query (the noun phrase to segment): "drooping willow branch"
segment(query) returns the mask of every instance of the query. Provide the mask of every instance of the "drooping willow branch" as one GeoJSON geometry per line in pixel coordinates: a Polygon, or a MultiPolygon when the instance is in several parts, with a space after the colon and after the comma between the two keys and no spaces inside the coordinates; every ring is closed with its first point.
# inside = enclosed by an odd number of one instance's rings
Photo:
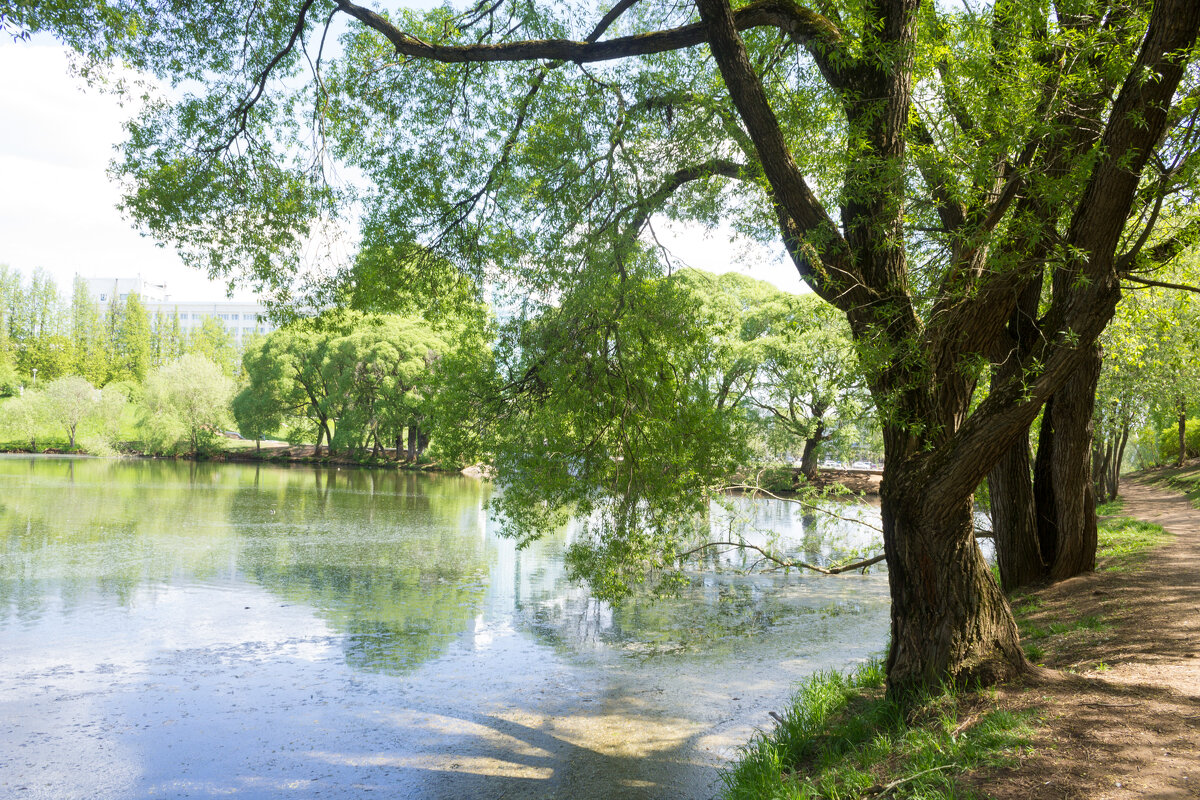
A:
{"type": "Polygon", "coordinates": [[[757,552],[762,558],[782,568],[789,568],[806,569],[826,575],[835,575],[859,569],[864,569],[885,560],[886,556],[882,554],[871,558],[850,563],[826,568],[803,561],[784,558],[762,547],[745,542],[723,541],[710,541],[682,553],[677,557],[681,561],[699,552],[718,547],[730,547],[757,552]]]}
{"type": "Polygon", "coordinates": [[[843,522],[858,524],[882,534],[883,530],[879,527],[858,519],[840,515],[824,507],[794,498],[783,497],[775,494],[758,486],[747,484],[731,484],[723,487],[719,490],[739,490],[760,493],[768,497],[785,502],[790,502],[826,515],[843,522]]]}

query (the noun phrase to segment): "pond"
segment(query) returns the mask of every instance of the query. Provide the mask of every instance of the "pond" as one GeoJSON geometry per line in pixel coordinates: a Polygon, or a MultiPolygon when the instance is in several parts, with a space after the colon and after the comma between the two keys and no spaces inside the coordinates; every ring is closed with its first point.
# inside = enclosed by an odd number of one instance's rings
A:
{"type": "MultiPolygon", "coordinates": [[[[680,596],[666,601],[641,596],[613,610],[567,579],[561,557],[575,532],[569,527],[521,551],[499,536],[485,506],[491,487],[474,479],[390,472],[151,461],[0,457],[0,796],[28,798],[304,797],[509,798],[698,798],[720,792],[719,769],[757,729],[767,729],[801,677],[820,669],[849,666],[881,651],[889,622],[886,573],[826,577],[794,572],[748,575],[729,568],[698,573],[680,596]]],[[[733,510],[714,509],[714,526],[742,518],[810,561],[871,535],[844,523],[822,526],[778,501],[733,500],[733,510]]]]}

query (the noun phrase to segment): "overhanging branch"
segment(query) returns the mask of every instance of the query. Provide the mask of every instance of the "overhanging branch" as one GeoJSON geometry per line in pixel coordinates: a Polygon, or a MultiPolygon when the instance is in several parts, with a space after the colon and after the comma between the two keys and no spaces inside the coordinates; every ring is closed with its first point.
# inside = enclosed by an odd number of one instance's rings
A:
{"type": "MultiPolygon", "coordinates": [[[[346,0],[336,0],[338,8],[386,37],[400,54],[448,63],[499,62],[546,60],[586,63],[659,53],[702,45],[707,39],[706,27],[702,22],[671,29],[595,42],[558,39],[520,41],[500,44],[444,45],[427,43],[401,30],[375,11],[346,0]]],[[[828,79],[837,87],[845,84],[841,65],[848,59],[841,51],[842,37],[836,26],[825,17],[790,0],[759,0],[735,12],[735,25],[739,31],[760,27],[774,27],[785,33],[792,42],[807,47],[828,79]]]]}

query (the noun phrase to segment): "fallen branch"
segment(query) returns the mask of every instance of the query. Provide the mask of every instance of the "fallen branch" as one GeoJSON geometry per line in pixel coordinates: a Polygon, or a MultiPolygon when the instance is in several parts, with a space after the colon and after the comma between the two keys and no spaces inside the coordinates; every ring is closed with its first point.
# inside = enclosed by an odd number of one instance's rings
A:
{"type": "Polygon", "coordinates": [[[944,765],[931,768],[897,780],[883,786],[869,788],[863,797],[880,798],[888,794],[900,786],[917,778],[930,773],[943,770],[952,769],[956,765],[944,765]]]}

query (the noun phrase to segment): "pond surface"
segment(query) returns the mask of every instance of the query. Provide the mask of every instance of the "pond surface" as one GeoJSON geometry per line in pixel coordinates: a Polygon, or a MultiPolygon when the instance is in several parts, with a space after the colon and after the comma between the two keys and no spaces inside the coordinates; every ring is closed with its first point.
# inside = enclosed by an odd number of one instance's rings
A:
{"type": "MultiPolygon", "coordinates": [[[[719,768],[789,698],[796,680],[818,669],[847,666],[880,652],[887,632],[887,576],[744,575],[729,569],[698,574],[680,597],[669,600],[636,599],[614,610],[566,579],[561,557],[574,532],[565,529],[520,552],[499,536],[484,507],[491,488],[473,479],[385,472],[117,460],[0,457],[0,798],[290,797],[489,798],[702,798],[720,792],[719,768]]],[[[840,524],[825,530],[779,502],[736,500],[734,513],[807,560],[828,558],[834,548],[863,545],[872,533],[840,524]]],[[[718,510],[713,525],[727,526],[730,513],[718,510]]]]}

